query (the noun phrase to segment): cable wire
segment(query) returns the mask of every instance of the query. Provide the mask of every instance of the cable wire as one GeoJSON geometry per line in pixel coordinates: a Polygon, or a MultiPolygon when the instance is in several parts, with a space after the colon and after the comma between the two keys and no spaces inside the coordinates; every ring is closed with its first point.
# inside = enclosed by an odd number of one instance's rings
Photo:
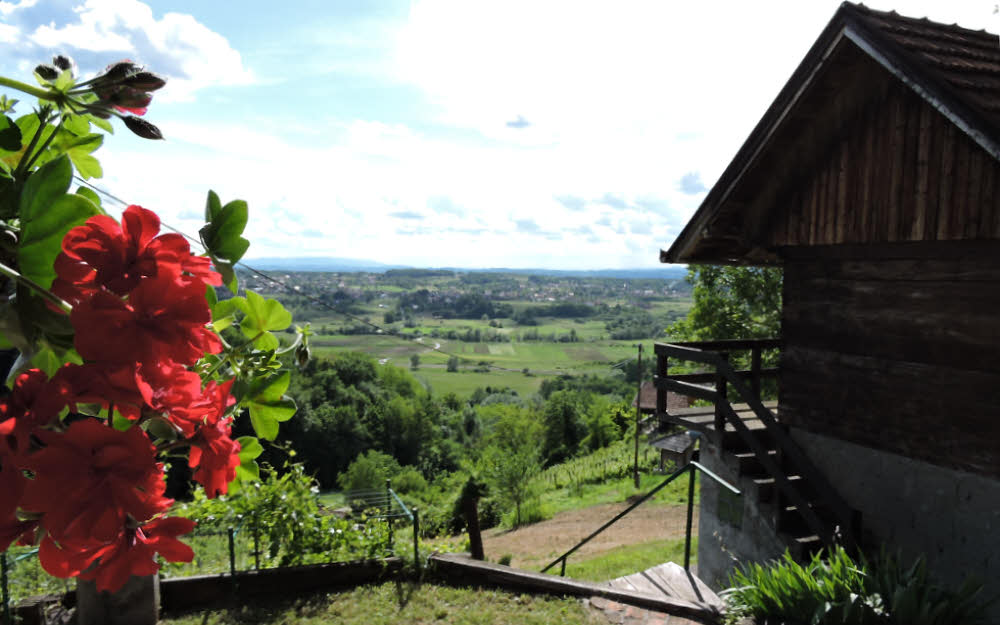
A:
{"type": "MultiPolygon", "coordinates": [[[[336,308],[322,299],[309,293],[298,290],[294,287],[247,264],[243,261],[238,261],[236,265],[282,288],[290,294],[301,296],[322,307],[346,318],[375,329],[377,333],[396,338],[411,344],[416,343],[427,350],[436,352],[446,356],[466,360],[466,358],[442,349],[438,345],[430,346],[423,343],[423,337],[410,338],[391,328],[387,329],[377,324],[348,312],[336,308]]],[[[123,206],[129,206],[128,202],[77,175],[73,175],[75,179],[89,188],[123,206]]],[[[161,226],[183,236],[203,250],[204,246],[201,240],[161,221],[161,226]]],[[[490,363],[486,364],[489,369],[508,372],[521,372],[522,370],[506,368],[490,363]]]]}

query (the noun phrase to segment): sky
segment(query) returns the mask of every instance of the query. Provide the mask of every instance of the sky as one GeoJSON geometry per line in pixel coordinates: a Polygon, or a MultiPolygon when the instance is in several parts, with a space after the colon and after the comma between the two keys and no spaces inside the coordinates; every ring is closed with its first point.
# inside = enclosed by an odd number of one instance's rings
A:
{"type": "MultiPolygon", "coordinates": [[[[146,118],[160,128],[167,140],[155,143],[134,137],[121,125],[98,153],[106,175],[94,183],[128,201],[158,211],[164,222],[194,235],[202,224],[206,191],[250,203],[249,258],[328,256],[424,267],[647,268],[659,266],[658,252],[671,244],[840,4],[832,0],[687,1],[425,0],[383,2],[296,0],[275,1],[0,0],[0,74],[28,81],[33,67],[58,52],[73,56],[85,78],[125,57],[167,77],[168,85],[156,94],[146,118]]],[[[871,7],[1000,33],[995,3],[976,0],[875,0],[871,7]]],[[[30,98],[23,98],[17,113],[29,112],[30,98]]]]}

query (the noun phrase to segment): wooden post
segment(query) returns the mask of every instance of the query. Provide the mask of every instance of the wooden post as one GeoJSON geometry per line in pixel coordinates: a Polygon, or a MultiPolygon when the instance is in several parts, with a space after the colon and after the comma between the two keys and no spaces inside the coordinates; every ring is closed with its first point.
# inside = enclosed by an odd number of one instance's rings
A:
{"type": "Polygon", "coordinates": [[[751,352],[751,389],[754,395],[759,399],[761,398],[761,349],[759,345],[754,345],[751,352]]]}
{"type": "Polygon", "coordinates": [[[688,498],[685,543],[685,552],[684,567],[685,571],[689,571],[690,563],[690,557],[693,519],[693,502],[696,473],[694,465],[688,464],[689,475],[688,498]]]}
{"type": "MultiPolygon", "coordinates": [[[[721,437],[724,433],[725,429],[725,412],[721,404],[728,403],[727,394],[727,382],[719,367],[716,371],[716,390],[717,396],[715,408],[715,428],[717,435],[721,437]]],[[[719,352],[719,357],[724,361],[729,362],[729,352],[719,352]]]]}
{"type": "Polygon", "coordinates": [[[387,507],[386,511],[388,528],[387,549],[388,553],[394,553],[393,543],[394,541],[394,532],[393,519],[391,515],[392,505],[391,480],[387,478],[385,482],[386,489],[387,507]]]}
{"type": "MultiPolygon", "coordinates": [[[[656,390],[656,413],[658,418],[663,414],[667,412],[667,404],[668,406],[667,396],[668,390],[657,385],[656,390]]],[[[669,358],[664,354],[657,354],[657,367],[656,374],[654,379],[665,379],[668,374],[669,358]]]]}
{"type": "Polygon", "coordinates": [[[636,404],[636,417],[634,447],[635,452],[633,476],[635,488],[639,488],[640,483],[639,472],[639,435],[641,424],[641,405],[642,373],[642,355],[643,347],[641,343],[638,346],[637,386],[638,390],[636,404]]]}
{"type": "Polygon", "coordinates": [[[419,554],[419,510],[416,506],[412,508],[413,520],[413,542],[415,567],[418,573],[420,572],[421,566],[419,554]]]}
{"type": "Polygon", "coordinates": [[[260,551],[259,528],[259,517],[256,508],[252,512],[254,551],[255,570],[260,570],[260,551]]]}

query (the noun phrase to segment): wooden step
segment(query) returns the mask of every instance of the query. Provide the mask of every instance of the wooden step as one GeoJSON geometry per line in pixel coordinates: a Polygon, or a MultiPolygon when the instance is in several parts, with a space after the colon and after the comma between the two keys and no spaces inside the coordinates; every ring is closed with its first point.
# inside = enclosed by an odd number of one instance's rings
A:
{"type": "MultiPolygon", "coordinates": [[[[736,459],[739,473],[741,476],[760,477],[767,477],[770,475],[758,457],[751,451],[733,454],[736,459]]],[[[773,460],[778,461],[777,450],[768,450],[768,456],[773,460]]]]}
{"type": "MultiPolygon", "coordinates": [[[[761,477],[753,479],[758,495],[758,501],[765,503],[772,503],[785,498],[778,487],[775,478],[769,477],[761,477]]],[[[813,501],[817,499],[817,494],[810,484],[804,480],[798,475],[788,475],[787,477],[803,496],[807,501],[813,501]]]]}

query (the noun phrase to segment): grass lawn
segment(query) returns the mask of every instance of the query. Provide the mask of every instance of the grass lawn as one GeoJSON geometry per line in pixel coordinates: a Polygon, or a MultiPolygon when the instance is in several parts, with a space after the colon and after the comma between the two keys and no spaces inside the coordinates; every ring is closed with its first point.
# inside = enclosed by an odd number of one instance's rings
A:
{"type": "Polygon", "coordinates": [[[285,625],[316,625],[336,622],[345,625],[413,624],[444,623],[451,625],[481,625],[517,623],[525,625],[588,624],[602,624],[607,622],[603,615],[588,612],[578,599],[523,594],[492,590],[447,587],[428,584],[416,585],[390,582],[375,586],[365,586],[346,592],[325,594],[288,602],[244,606],[233,610],[218,610],[175,616],[159,621],[164,625],[219,625],[226,624],[285,625]]]}
{"type": "MultiPolygon", "coordinates": [[[[567,564],[566,576],[585,581],[602,582],[633,574],[670,561],[683,565],[685,539],[667,539],[647,542],[621,547],[610,553],[590,558],[575,559],[571,556],[567,564]]],[[[697,553],[697,536],[693,536],[691,551],[692,562],[696,561],[697,553]]]]}

